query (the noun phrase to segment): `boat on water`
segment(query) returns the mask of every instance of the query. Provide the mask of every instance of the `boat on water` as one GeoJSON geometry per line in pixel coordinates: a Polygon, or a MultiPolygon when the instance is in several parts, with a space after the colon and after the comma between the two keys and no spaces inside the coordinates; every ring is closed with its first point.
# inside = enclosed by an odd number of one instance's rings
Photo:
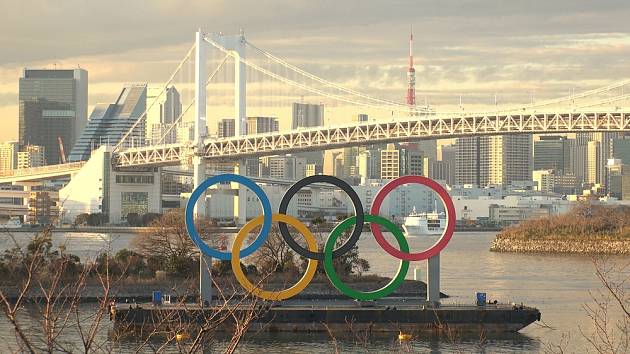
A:
{"type": "Polygon", "coordinates": [[[7,223],[3,224],[0,225],[0,228],[9,229],[20,228],[23,226],[21,221],[19,217],[11,217],[8,221],[7,223]]]}
{"type": "Polygon", "coordinates": [[[418,213],[414,207],[410,215],[406,217],[402,226],[405,234],[405,236],[415,236],[438,235],[443,233],[446,223],[446,217],[444,212],[439,212],[435,211],[431,212],[422,212],[418,213]]]}

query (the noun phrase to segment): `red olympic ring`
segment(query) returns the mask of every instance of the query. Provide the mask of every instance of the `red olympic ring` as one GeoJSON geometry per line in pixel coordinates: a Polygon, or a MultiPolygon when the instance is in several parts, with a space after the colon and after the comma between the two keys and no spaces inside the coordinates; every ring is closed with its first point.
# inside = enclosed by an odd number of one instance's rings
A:
{"type": "Polygon", "coordinates": [[[392,180],[382,187],[376,195],[372,204],[370,214],[375,215],[379,215],[381,205],[386,196],[395,188],[401,185],[411,183],[423,185],[431,189],[437,193],[446,209],[447,225],[438,241],[431,247],[421,252],[415,253],[407,253],[399,250],[391,245],[385,238],[378,224],[374,223],[370,223],[371,230],[376,240],[383,249],[391,255],[399,259],[407,261],[418,261],[430,258],[439,254],[447,245],[452,237],[455,227],[456,217],[454,204],[448,193],[440,184],[433,180],[422,176],[409,175],[392,180]]]}

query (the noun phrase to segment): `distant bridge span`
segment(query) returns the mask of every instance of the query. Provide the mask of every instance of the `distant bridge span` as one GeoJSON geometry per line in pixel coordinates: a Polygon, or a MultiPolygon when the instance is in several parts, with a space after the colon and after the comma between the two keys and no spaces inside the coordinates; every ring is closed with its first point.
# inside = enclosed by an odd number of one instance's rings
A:
{"type": "MultiPolygon", "coordinates": [[[[618,111],[604,112],[528,113],[493,115],[476,115],[453,117],[414,117],[377,122],[353,123],[338,126],[322,127],[218,139],[206,139],[204,143],[203,155],[206,160],[232,160],[237,158],[287,154],[308,151],[333,149],[345,147],[429,139],[440,139],[470,136],[517,134],[540,134],[590,132],[630,132],[630,113],[618,111]]],[[[167,145],[149,146],[119,150],[112,159],[114,166],[121,167],[167,165],[176,165],[192,157],[194,147],[190,145],[171,144],[167,145]]]]}

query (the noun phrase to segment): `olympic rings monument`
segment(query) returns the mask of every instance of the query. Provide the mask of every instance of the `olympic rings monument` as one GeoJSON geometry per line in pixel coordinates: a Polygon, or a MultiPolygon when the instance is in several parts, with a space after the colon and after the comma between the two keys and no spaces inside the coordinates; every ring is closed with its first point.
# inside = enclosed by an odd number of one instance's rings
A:
{"type": "MultiPolygon", "coordinates": [[[[349,331],[348,322],[352,323],[352,329],[379,332],[393,332],[443,331],[445,327],[465,332],[515,332],[540,319],[540,310],[530,307],[492,303],[488,304],[485,300],[469,305],[440,305],[439,277],[440,273],[439,255],[452,238],[455,227],[455,208],[446,190],[437,182],[422,176],[404,176],[387,182],[374,197],[369,213],[365,213],[360,199],[350,185],[338,178],[325,175],[310,176],[296,182],[285,193],[276,213],[261,187],[249,178],[236,174],[221,174],[206,179],[192,192],[185,211],[186,229],[191,239],[200,251],[200,304],[192,311],[190,305],[181,306],[153,305],[149,307],[114,307],[113,318],[116,324],[120,323],[124,329],[139,327],[143,329],[148,325],[169,325],[154,320],[165,316],[156,313],[167,311],[171,318],[187,318],[191,321],[201,321],[207,311],[247,311],[247,308],[226,309],[212,300],[210,267],[213,258],[230,262],[234,277],[244,290],[243,297],[256,297],[272,303],[253,322],[252,329],[275,331],[349,331]],[[248,221],[237,233],[230,251],[217,250],[206,244],[195,228],[195,208],[206,189],[220,183],[237,183],[251,190],[258,198],[262,207],[262,214],[248,221]],[[429,248],[420,252],[411,252],[402,231],[391,221],[379,215],[380,208],[388,194],[402,184],[420,184],[432,189],[442,201],[446,209],[447,224],[441,237],[429,248]],[[308,259],[306,270],[298,282],[284,290],[266,290],[250,282],[241,267],[241,260],[253,254],[266,242],[273,223],[277,223],[283,240],[297,254],[308,259]],[[307,226],[295,217],[286,214],[291,200],[303,188],[314,183],[331,184],[347,193],[354,207],[355,214],[337,224],[325,240],[323,250],[319,250],[316,239],[307,226]],[[332,260],[350,251],[361,237],[370,237],[363,232],[365,223],[369,223],[369,230],[383,251],[399,261],[398,271],[391,281],[379,289],[368,291],[360,291],[345,283],[336,272],[332,260]],[[391,296],[405,280],[411,261],[427,261],[427,298],[391,296]],[[323,262],[325,272],[332,285],[339,291],[341,299],[332,299],[304,296],[299,299],[291,299],[305,289],[313,278],[319,262],[323,262]],[[251,244],[243,248],[244,239],[259,225],[261,230],[251,244]],[[289,231],[289,225],[306,239],[306,249],[300,245],[289,231]],[[352,228],[350,235],[340,247],[334,248],[341,235],[352,228]],[[382,232],[391,232],[398,246],[390,244],[382,232]],[[181,316],[172,316],[172,312],[179,312],[181,316]]],[[[223,329],[230,331],[229,323],[223,329]]]]}
{"type": "Polygon", "coordinates": [[[369,215],[365,214],[360,198],[349,184],[336,177],[325,175],[317,175],[306,177],[298,181],[289,188],[280,202],[278,213],[273,213],[269,199],[262,189],[252,180],[238,174],[222,174],[207,179],[193,191],[187,203],[185,215],[187,232],[202,254],[200,265],[200,301],[209,303],[212,299],[210,275],[209,269],[213,258],[230,262],[236,279],[245,290],[262,299],[275,301],[288,299],[303,291],[315,275],[318,262],[323,262],[326,274],[334,287],[342,294],[350,298],[361,301],[376,300],[390,295],[403,283],[409,269],[410,261],[428,260],[427,275],[427,303],[435,305],[439,304],[440,298],[439,278],[440,274],[439,254],[447,245],[452,237],[455,227],[455,208],[446,190],[438,183],[426,177],[420,176],[405,176],[392,180],[383,186],[373,199],[369,215]],[[224,252],[211,248],[202,240],[195,227],[194,209],[205,190],[219,183],[238,183],[250,189],[260,201],[263,213],[245,224],[236,235],[231,252],[224,252]],[[411,253],[403,232],[391,221],[379,215],[382,203],[390,192],[398,186],[410,183],[424,185],[436,193],[446,208],[447,224],[441,236],[435,244],[423,252],[411,253]],[[277,222],[283,239],[295,253],[308,259],[306,271],[300,280],[288,289],[277,291],[264,290],[256,286],[249,281],[241,268],[241,260],[255,252],[267,239],[273,222],[277,222]],[[286,214],[291,199],[303,188],[314,183],[325,183],[333,185],[346,193],[353,204],[355,215],[341,222],[332,230],[323,248],[323,252],[319,252],[316,239],[306,225],[294,217],[286,214]],[[342,281],[333,267],[333,259],[341,256],[350,251],[357,243],[362,234],[365,222],[369,223],[371,232],[383,250],[399,261],[398,271],[389,283],[377,290],[364,292],[353,289],[342,281]],[[243,242],[251,230],[262,225],[259,234],[249,246],[241,249],[243,242]],[[308,248],[303,248],[290,233],[288,225],[293,226],[306,240],[308,248]],[[353,228],[349,238],[337,250],[333,248],[340,236],[349,228],[353,228]],[[399,247],[392,246],[386,239],[381,228],[382,226],[395,237],[399,247]]]}

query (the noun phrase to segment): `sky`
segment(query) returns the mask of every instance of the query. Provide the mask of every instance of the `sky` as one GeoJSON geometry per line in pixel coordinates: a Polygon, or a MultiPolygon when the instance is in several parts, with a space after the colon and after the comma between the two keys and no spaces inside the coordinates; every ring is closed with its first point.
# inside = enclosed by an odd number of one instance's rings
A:
{"type": "Polygon", "coordinates": [[[17,135],[18,80],[23,67],[82,67],[89,71],[89,103],[112,102],[124,82],[163,82],[192,43],[197,27],[209,32],[235,33],[242,27],[249,41],[298,67],[303,67],[329,80],[372,95],[404,102],[408,37],[411,25],[414,31],[418,102],[425,96],[437,103],[456,102],[462,95],[464,104],[492,104],[496,93],[501,103],[527,103],[534,91],[536,99],[551,98],[604,85],[630,76],[630,0],[585,0],[523,1],[456,0],[414,1],[394,0],[372,1],[301,1],[197,0],[181,1],[0,0],[0,120],[5,123],[0,131],[0,140],[16,139],[17,135]]]}

